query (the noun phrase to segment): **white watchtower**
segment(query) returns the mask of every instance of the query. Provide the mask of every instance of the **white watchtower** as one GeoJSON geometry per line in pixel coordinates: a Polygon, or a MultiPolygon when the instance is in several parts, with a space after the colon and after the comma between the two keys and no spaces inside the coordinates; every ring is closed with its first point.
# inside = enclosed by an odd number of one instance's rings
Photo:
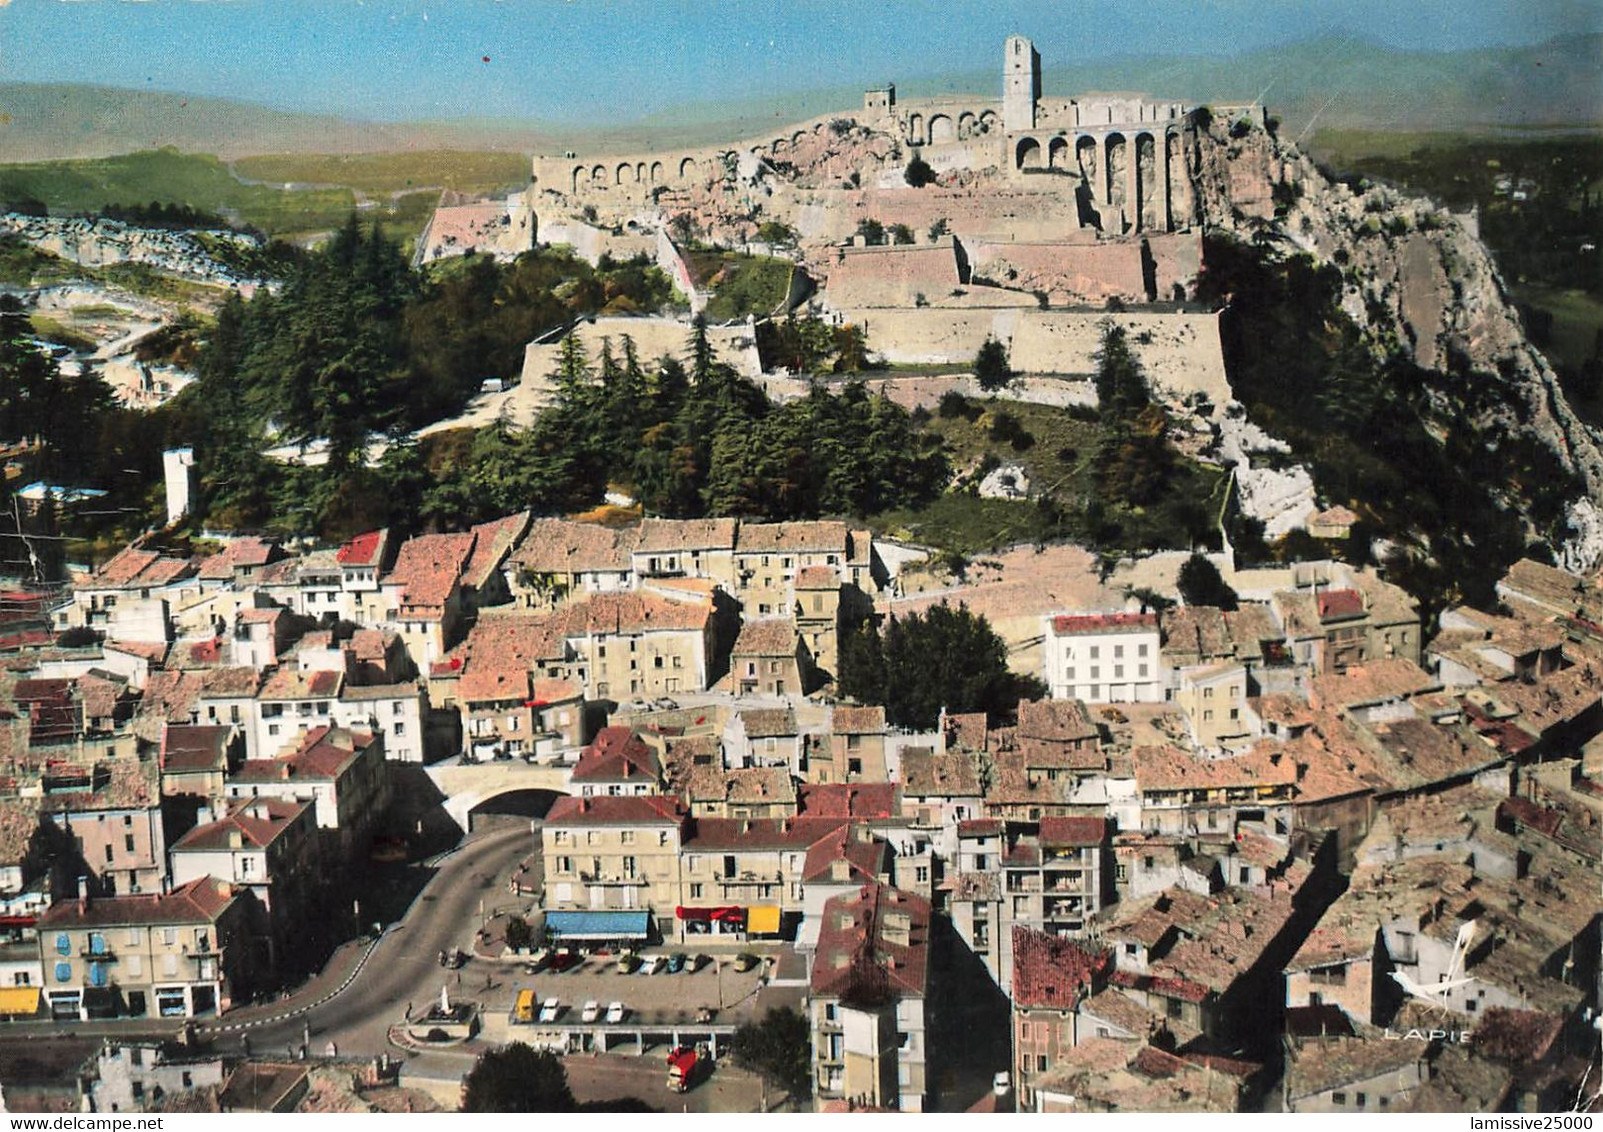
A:
{"type": "Polygon", "coordinates": [[[1041,76],[1040,57],[1029,38],[1013,34],[1006,39],[1003,78],[1003,127],[1008,131],[1035,129],[1037,104],[1041,93],[1041,76]]]}

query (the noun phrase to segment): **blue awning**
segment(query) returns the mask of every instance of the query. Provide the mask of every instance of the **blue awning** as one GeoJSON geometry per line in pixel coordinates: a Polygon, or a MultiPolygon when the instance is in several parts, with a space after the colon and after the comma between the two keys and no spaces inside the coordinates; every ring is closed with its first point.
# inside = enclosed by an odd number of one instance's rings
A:
{"type": "Polygon", "coordinates": [[[548,911],[545,918],[547,935],[550,940],[646,940],[649,934],[650,916],[646,911],[548,911]]]}

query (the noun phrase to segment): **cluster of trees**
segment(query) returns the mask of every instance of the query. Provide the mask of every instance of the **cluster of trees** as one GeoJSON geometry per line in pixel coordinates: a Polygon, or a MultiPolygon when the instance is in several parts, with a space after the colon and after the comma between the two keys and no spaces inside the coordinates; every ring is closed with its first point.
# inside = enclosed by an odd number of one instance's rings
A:
{"type": "Polygon", "coordinates": [[[863,239],[865,244],[871,246],[880,246],[888,244],[899,245],[914,244],[915,235],[910,227],[903,223],[892,224],[888,229],[879,219],[865,218],[859,222],[855,234],[863,239]]]}
{"type": "Polygon", "coordinates": [[[1162,406],[1152,400],[1144,372],[1130,347],[1124,327],[1110,321],[1103,327],[1095,377],[1100,415],[1106,427],[1098,455],[1097,484],[1107,498],[1137,507],[1153,504],[1166,494],[1175,466],[1175,456],[1167,441],[1168,415],[1162,406]]]}
{"type": "Polygon", "coordinates": [[[914,613],[887,620],[883,631],[870,619],[841,636],[838,682],[842,694],[866,703],[883,704],[890,724],[919,731],[935,728],[943,706],[949,713],[984,712],[995,721],[1015,714],[1019,700],[1039,699],[1047,690],[1038,678],[1016,674],[1007,667],[1007,646],[986,620],[961,604],[955,609],[942,602],[922,614],[914,613]]]}
{"type": "Polygon", "coordinates": [[[804,1102],[812,1096],[811,1063],[811,1035],[809,1023],[803,1014],[789,1007],[771,1008],[762,1019],[743,1023],[733,1035],[731,1046],[732,1057],[738,1065],[761,1073],[787,1092],[793,1100],[804,1102]]]}
{"type": "Polygon", "coordinates": [[[1221,320],[1221,339],[1232,388],[1255,422],[1290,444],[1296,457],[1310,466],[1322,496],[1355,503],[1373,518],[1377,533],[1400,544],[1387,563],[1393,578],[1420,600],[1427,619],[1445,604],[1466,601],[1489,608],[1496,603],[1495,582],[1521,554],[1551,552],[1527,540],[1526,521],[1550,547],[1565,534],[1565,506],[1581,489],[1544,446],[1528,435],[1480,423],[1527,413],[1522,396],[1505,375],[1474,372],[1462,357],[1450,357],[1446,376],[1424,371],[1400,354],[1378,359],[1341,304],[1341,270],[1301,255],[1279,259],[1228,236],[1207,237],[1200,298],[1228,308],[1221,320]]]}
{"type": "Polygon", "coordinates": [[[464,1079],[461,1111],[473,1113],[660,1112],[634,1097],[604,1102],[577,1102],[573,1094],[561,1058],[549,1049],[536,1050],[523,1042],[515,1042],[482,1054],[464,1079]]]}
{"type": "Polygon", "coordinates": [[[120,221],[142,227],[184,229],[224,229],[230,226],[221,216],[184,204],[153,200],[147,204],[129,204],[108,203],[101,208],[100,216],[105,219],[120,221]]]}
{"type": "MultiPolygon", "coordinates": [[[[604,264],[594,269],[562,252],[538,251],[505,266],[480,256],[435,279],[410,268],[397,246],[376,227],[365,229],[353,216],[327,245],[295,264],[281,290],[226,302],[198,359],[199,381],[164,412],[196,450],[205,475],[203,504],[214,521],[236,527],[273,526],[338,535],[357,525],[427,504],[434,515],[455,522],[451,501],[464,485],[426,482],[453,462],[451,446],[433,462],[416,446],[398,441],[418,427],[459,412],[487,377],[517,374],[527,341],[580,315],[654,309],[672,297],[671,283],[644,260],[604,264]],[[283,469],[259,455],[269,441],[304,441],[326,437],[330,459],[323,470],[283,469]],[[370,439],[381,433],[398,439],[381,469],[363,466],[370,439]]],[[[507,430],[500,428],[479,442],[486,463],[506,458],[507,430]]],[[[549,430],[539,443],[558,446],[549,430]]]]}

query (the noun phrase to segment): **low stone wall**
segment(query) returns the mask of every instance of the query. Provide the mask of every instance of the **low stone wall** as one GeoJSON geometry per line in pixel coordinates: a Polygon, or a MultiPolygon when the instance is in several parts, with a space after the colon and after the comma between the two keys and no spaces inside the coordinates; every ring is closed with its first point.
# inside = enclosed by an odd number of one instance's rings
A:
{"type": "Polygon", "coordinates": [[[1125,327],[1131,347],[1155,388],[1178,399],[1197,392],[1208,396],[1217,411],[1231,398],[1223,361],[1216,314],[1162,313],[1119,313],[1019,310],[861,310],[840,312],[845,320],[865,328],[871,350],[892,363],[968,366],[987,337],[995,337],[1008,347],[1011,366],[1025,375],[1089,378],[1094,372],[1104,324],[1110,321],[1125,327]]]}

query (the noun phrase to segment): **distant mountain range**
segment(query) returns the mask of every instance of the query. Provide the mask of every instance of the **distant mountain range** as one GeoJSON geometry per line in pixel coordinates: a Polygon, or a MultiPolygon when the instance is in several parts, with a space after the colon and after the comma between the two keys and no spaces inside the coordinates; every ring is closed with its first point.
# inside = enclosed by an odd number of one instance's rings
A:
{"type": "MultiPolygon", "coordinates": [[[[1124,57],[1071,66],[1042,60],[1045,93],[1060,96],[1090,91],[1132,90],[1199,103],[1262,99],[1296,136],[1311,123],[1323,127],[1465,131],[1603,126],[1603,34],[1556,39],[1537,46],[1442,52],[1396,50],[1351,38],[1325,38],[1233,57],[1124,57]]],[[[649,138],[659,146],[689,145],[761,132],[775,124],[859,106],[863,83],[717,103],[694,104],[625,125],[583,129],[543,122],[465,119],[430,122],[384,123],[296,113],[242,101],[86,85],[0,83],[0,152],[8,162],[103,156],[163,146],[230,157],[256,153],[390,151],[411,148],[506,149],[535,152],[566,148],[595,150],[633,148],[649,138]]],[[[999,82],[994,69],[899,77],[898,93],[907,98],[962,92],[996,95],[999,82]]]]}

